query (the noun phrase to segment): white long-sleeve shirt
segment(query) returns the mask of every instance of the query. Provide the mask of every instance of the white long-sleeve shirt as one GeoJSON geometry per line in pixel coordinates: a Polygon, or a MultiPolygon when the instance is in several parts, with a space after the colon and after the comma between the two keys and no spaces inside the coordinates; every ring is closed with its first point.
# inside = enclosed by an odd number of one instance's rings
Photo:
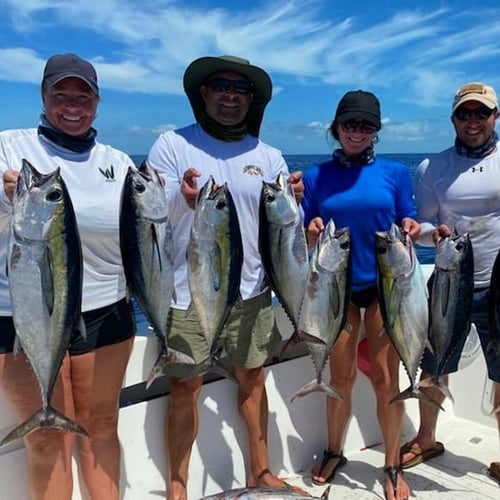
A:
{"type": "Polygon", "coordinates": [[[475,286],[479,288],[489,286],[493,264],[500,247],[500,158],[499,143],[495,152],[482,159],[473,159],[458,155],[454,146],[423,161],[417,168],[414,178],[414,191],[419,221],[423,223],[419,243],[429,246],[433,244],[431,236],[433,229],[440,224],[445,224],[459,233],[469,233],[472,242],[474,255],[475,286]]]}

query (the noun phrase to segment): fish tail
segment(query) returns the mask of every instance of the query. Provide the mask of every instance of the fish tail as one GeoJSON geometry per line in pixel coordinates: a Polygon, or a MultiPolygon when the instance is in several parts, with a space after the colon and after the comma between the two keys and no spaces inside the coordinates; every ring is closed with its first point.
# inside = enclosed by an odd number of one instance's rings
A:
{"type": "Polygon", "coordinates": [[[299,342],[304,342],[322,346],[325,346],[326,344],[325,340],[318,337],[314,335],[312,335],[303,331],[301,331],[298,335],[299,342]]]}
{"type": "Polygon", "coordinates": [[[38,429],[45,428],[52,428],[67,432],[73,432],[89,438],[88,432],[78,424],[55,409],[49,406],[41,409],[13,430],[0,441],[0,447],[1,447],[13,441],[27,436],[38,429]]]}
{"type": "Polygon", "coordinates": [[[444,411],[444,408],[437,402],[429,396],[424,392],[420,391],[418,387],[412,385],[409,387],[395,396],[395,397],[390,400],[389,404],[397,401],[401,401],[412,398],[416,398],[421,400],[432,404],[438,407],[444,411]]]}
{"type": "Polygon", "coordinates": [[[293,402],[297,398],[302,397],[313,392],[322,392],[326,393],[330,397],[336,399],[343,400],[343,397],[331,386],[320,380],[315,379],[305,385],[295,393],[289,402],[293,402]]]}
{"type": "Polygon", "coordinates": [[[330,483],[324,491],[320,498],[320,500],[328,500],[331,487],[332,487],[332,483],[331,485],[330,483]]]}
{"type": "Polygon", "coordinates": [[[221,363],[218,357],[211,357],[209,361],[210,371],[213,372],[238,384],[238,381],[233,373],[221,363]]]}
{"type": "Polygon", "coordinates": [[[295,332],[286,342],[280,351],[278,357],[280,361],[289,357],[292,353],[295,348],[300,342],[300,340],[297,333],[295,332]]]}
{"type": "Polygon", "coordinates": [[[445,382],[441,376],[436,376],[434,377],[430,377],[423,380],[418,383],[418,388],[423,387],[423,388],[434,387],[440,390],[444,396],[451,400],[454,405],[455,402],[453,396],[448,386],[445,382]]]}
{"type": "Polygon", "coordinates": [[[149,389],[154,380],[163,375],[167,367],[172,364],[183,365],[191,365],[195,364],[194,358],[180,351],[165,346],[161,351],[154,365],[151,370],[146,382],[146,389],[149,389]]]}

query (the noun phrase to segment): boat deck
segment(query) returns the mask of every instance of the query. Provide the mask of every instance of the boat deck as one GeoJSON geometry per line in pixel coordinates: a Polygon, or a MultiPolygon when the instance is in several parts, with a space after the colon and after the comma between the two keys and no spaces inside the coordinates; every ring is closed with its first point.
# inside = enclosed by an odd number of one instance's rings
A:
{"type": "MultiPolygon", "coordinates": [[[[462,357],[459,371],[450,377],[450,388],[456,402],[445,401],[438,422],[437,437],[445,444],[445,454],[404,472],[415,498],[429,500],[434,498],[460,500],[500,499],[500,485],[486,474],[489,464],[500,459],[497,420],[490,414],[493,406],[492,383],[487,379],[486,369],[477,338],[472,337],[462,357]]],[[[165,412],[168,404],[168,377],[158,379],[147,392],[143,385],[158,354],[156,338],[137,336],[123,387],[119,424],[119,434],[122,447],[121,500],[158,500],[166,497],[166,462],[163,433],[165,412]]],[[[294,393],[315,376],[310,356],[299,356],[292,359],[266,367],[266,384],[269,402],[269,429],[268,436],[271,469],[288,482],[299,485],[315,497],[320,497],[326,487],[312,485],[309,471],[317,455],[326,445],[325,394],[314,393],[290,402],[294,393]]],[[[245,487],[246,435],[235,405],[237,388],[233,381],[223,380],[206,381],[199,399],[200,428],[192,453],[189,472],[188,499],[192,500],[221,491],[245,487]]],[[[375,400],[370,381],[361,368],[353,392],[353,415],[348,428],[344,450],[348,462],[337,474],[329,493],[329,499],[384,499],[382,485],[384,456],[376,417],[375,400]]],[[[0,450],[0,500],[28,500],[25,450],[22,441],[17,441],[0,450]]],[[[406,400],[403,442],[412,438],[418,426],[418,401],[406,400]]],[[[17,423],[0,392],[0,436],[6,435],[17,423]]],[[[88,500],[74,464],[74,500],[88,500]]],[[[280,329],[287,333],[283,312],[278,308],[276,312],[280,329]]],[[[407,387],[407,374],[401,369],[401,386],[407,387]]]]}
{"type": "MultiPolygon", "coordinates": [[[[405,471],[405,477],[412,489],[413,498],[428,500],[465,500],[500,499],[500,485],[487,474],[487,467],[491,462],[500,460],[498,449],[498,433],[493,427],[485,426],[459,418],[453,418],[439,428],[439,437],[445,444],[445,454],[405,471]]],[[[383,448],[379,445],[360,451],[348,454],[348,463],[338,471],[330,489],[329,498],[347,500],[352,499],[369,500],[385,498],[382,487],[383,474],[381,467],[383,460],[383,448]]],[[[304,471],[303,476],[296,476],[287,478],[288,483],[300,486],[317,498],[325,491],[325,486],[316,486],[311,481],[309,471],[304,471]]]]}

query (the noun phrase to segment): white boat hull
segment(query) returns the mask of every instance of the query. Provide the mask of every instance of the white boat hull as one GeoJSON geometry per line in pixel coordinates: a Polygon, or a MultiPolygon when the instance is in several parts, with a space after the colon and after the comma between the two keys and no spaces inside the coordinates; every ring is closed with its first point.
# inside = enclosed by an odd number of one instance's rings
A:
{"type": "MultiPolygon", "coordinates": [[[[492,415],[492,383],[487,379],[483,356],[476,350],[469,359],[463,358],[460,371],[450,377],[450,389],[455,398],[455,405],[445,401],[445,411],[440,414],[438,435],[449,451],[432,462],[407,471],[407,477],[419,498],[434,498],[433,494],[440,493],[440,498],[466,499],[498,498],[498,485],[484,473],[491,460],[500,460],[496,420],[492,415]]],[[[320,495],[323,488],[313,486],[308,475],[311,464],[326,445],[325,396],[317,392],[290,403],[291,395],[314,376],[311,360],[306,356],[269,366],[266,370],[266,386],[268,391],[270,415],[269,425],[270,460],[273,471],[293,483],[302,485],[313,494],[320,495]]],[[[204,384],[200,399],[200,430],[193,451],[190,467],[189,498],[194,499],[223,490],[245,486],[245,433],[236,409],[236,386],[226,379],[204,384]]],[[[119,431],[123,451],[121,496],[125,500],[157,500],[166,496],[165,476],[166,461],[163,443],[164,418],[168,395],[124,407],[120,410],[119,431]]],[[[354,391],[353,411],[344,451],[350,462],[339,473],[329,498],[359,498],[374,499],[374,494],[383,496],[380,482],[384,456],[376,417],[375,400],[368,378],[359,372],[354,391]]],[[[0,451],[0,500],[28,500],[25,451],[22,442],[16,442],[0,451]]],[[[144,382],[156,357],[156,339],[152,337],[137,337],[124,384],[125,388],[144,382]]],[[[412,437],[418,424],[418,402],[410,399],[406,404],[406,415],[403,439],[412,437]]],[[[0,393],[0,436],[4,435],[16,425],[12,414],[0,393]]],[[[279,308],[276,313],[283,332],[291,333],[288,322],[279,308]]],[[[75,483],[74,500],[86,499],[85,493],[81,491],[75,466],[75,483]]],[[[401,369],[401,386],[406,387],[408,378],[401,369]]]]}

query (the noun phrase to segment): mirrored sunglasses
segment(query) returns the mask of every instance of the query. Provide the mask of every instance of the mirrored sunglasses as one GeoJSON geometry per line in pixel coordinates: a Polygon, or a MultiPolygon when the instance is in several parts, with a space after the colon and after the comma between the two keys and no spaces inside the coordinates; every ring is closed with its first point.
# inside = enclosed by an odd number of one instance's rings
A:
{"type": "Polygon", "coordinates": [[[231,90],[238,94],[245,95],[249,94],[252,90],[253,86],[252,83],[246,80],[233,80],[222,78],[214,78],[209,80],[207,84],[210,88],[216,92],[228,92],[231,90]]]}
{"type": "Polygon", "coordinates": [[[485,120],[489,118],[493,113],[496,109],[491,109],[485,106],[481,107],[473,110],[464,108],[459,108],[454,112],[454,116],[460,121],[468,121],[473,117],[479,120],[485,120]]]}
{"type": "Polygon", "coordinates": [[[341,128],[346,132],[354,132],[358,131],[364,134],[371,134],[375,133],[379,129],[373,125],[369,123],[364,121],[354,120],[350,120],[341,124],[341,128]]]}

